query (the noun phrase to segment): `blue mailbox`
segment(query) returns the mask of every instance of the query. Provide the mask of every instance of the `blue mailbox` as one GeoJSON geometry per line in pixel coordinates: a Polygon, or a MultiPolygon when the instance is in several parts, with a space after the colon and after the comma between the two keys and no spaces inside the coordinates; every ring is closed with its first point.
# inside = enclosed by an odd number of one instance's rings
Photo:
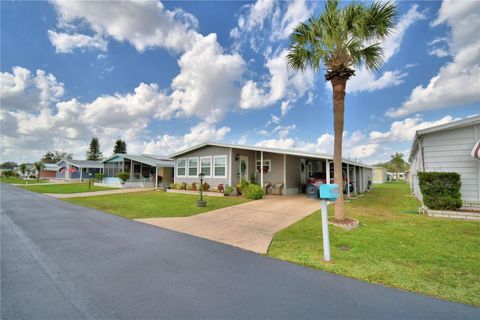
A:
{"type": "Polygon", "coordinates": [[[337,184],[321,184],[320,187],[319,193],[320,195],[320,199],[331,201],[335,201],[339,196],[339,188],[337,184]]]}

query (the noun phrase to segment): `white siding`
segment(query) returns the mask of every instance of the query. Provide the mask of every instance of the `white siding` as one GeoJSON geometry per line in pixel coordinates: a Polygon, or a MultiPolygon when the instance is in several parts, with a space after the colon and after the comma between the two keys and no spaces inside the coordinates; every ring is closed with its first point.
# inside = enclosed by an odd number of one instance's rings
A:
{"type": "MultiPolygon", "coordinates": [[[[479,187],[480,183],[480,161],[471,158],[470,153],[475,143],[480,137],[480,124],[458,128],[424,135],[422,139],[424,162],[425,167],[423,171],[432,172],[456,172],[461,175],[462,183],[461,192],[463,201],[480,201],[479,187]]],[[[416,169],[421,167],[421,148],[419,148],[412,160],[412,167],[416,169]]]]}

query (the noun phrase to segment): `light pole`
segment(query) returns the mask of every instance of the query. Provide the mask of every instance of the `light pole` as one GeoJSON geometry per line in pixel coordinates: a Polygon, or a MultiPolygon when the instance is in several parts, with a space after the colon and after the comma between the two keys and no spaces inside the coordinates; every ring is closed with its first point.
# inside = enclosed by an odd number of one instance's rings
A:
{"type": "Polygon", "coordinates": [[[197,206],[200,207],[205,207],[206,205],[206,201],[203,201],[203,179],[205,174],[202,172],[198,175],[200,179],[200,187],[199,185],[200,193],[200,200],[197,201],[197,206]]]}

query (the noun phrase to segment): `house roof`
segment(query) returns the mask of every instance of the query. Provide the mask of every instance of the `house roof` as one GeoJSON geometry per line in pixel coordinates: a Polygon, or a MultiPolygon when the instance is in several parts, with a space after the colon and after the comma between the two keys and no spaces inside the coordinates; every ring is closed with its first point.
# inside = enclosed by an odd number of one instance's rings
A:
{"type": "MultiPolygon", "coordinates": [[[[333,160],[333,156],[329,154],[308,152],[297,150],[289,150],[283,149],[253,146],[230,144],[214,142],[206,142],[175,153],[169,156],[172,158],[176,158],[181,155],[207,146],[213,146],[239,149],[257,151],[290,155],[321,159],[333,160]]],[[[360,162],[347,159],[343,159],[343,162],[349,164],[369,168],[373,168],[370,166],[360,162]]]]}
{"type": "Polygon", "coordinates": [[[64,161],[74,166],[81,168],[103,168],[103,164],[101,161],[85,160],[67,160],[65,159],[60,161],[55,165],[57,165],[63,161],[64,161]]]}
{"type": "Polygon", "coordinates": [[[428,128],[417,130],[411,148],[409,158],[410,162],[415,152],[418,142],[418,138],[425,135],[459,128],[464,127],[480,124],[480,115],[474,116],[459,120],[450,122],[445,124],[434,126],[428,128]]]}
{"type": "Polygon", "coordinates": [[[43,170],[50,171],[54,171],[58,170],[59,166],[58,168],[57,164],[48,163],[44,163],[45,169],[43,170]]]}
{"type": "Polygon", "coordinates": [[[120,157],[126,159],[135,161],[150,165],[150,166],[159,167],[174,167],[174,162],[170,158],[166,156],[156,155],[145,154],[141,155],[125,154],[115,154],[110,157],[102,161],[102,163],[108,162],[110,160],[116,157],[120,157]]]}

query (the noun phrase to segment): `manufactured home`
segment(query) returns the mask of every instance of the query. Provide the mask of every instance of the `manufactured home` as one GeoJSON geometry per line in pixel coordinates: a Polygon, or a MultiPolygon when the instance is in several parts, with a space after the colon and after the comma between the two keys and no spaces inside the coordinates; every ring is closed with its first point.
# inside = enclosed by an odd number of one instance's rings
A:
{"type": "Polygon", "coordinates": [[[387,176],[388,178],[387,170],[386,168],[377,166],[374,166],[373,169],[373,183],[376,184],[380,184],[385,183],[388,181],[387,176]]]}
{"type": "MultiPolygon", "coordinates": [[[[307,183],[313,179],[324,183],[329,180],[333,184],[333,159],[332,155],[299,151],[250,146],[216,143],[209,142],[195,146],[171,155],[175,162],[175,170],[174,177],[175,183],[188,183],[199,182],[198,174],[203,173],[205,182],[214,187],[221,184],[225,186],[235,186],[243,179],[257,183],[264,187],[270,185],[281,185],[283,195],[294,194],[305,191],[307,183]]],[[[366,191],[370,186],[373,176],[372,167],[355,161],[344,159],[343,164],[344,180],[352,184],[352,188],[346,188],[348,195],[366,191]]]]}
{"type": "Polygon", "coordinates": [[[103,173],[103,165],[100,161],[84,160],[62,160],[57,163],[56,164],[58,168],[56,172],[56,179],[74,180],[81,180],[85,179],[94,178],[96,173],[103,173]]]}
{"type": "Polygon", "coordinates": [[[471,205],[480,207],[480,161],[479,157],[480,149],[480,116],[472,117],[417,131],[414,139],[409,158],[411,164],[410,171],[410,184],[413,192],[418,199],[422,200],[418,179],[418,172],[456,172],[460,174],[462,183],[461,190],[462,199],[465,205],[471,205]]]}

